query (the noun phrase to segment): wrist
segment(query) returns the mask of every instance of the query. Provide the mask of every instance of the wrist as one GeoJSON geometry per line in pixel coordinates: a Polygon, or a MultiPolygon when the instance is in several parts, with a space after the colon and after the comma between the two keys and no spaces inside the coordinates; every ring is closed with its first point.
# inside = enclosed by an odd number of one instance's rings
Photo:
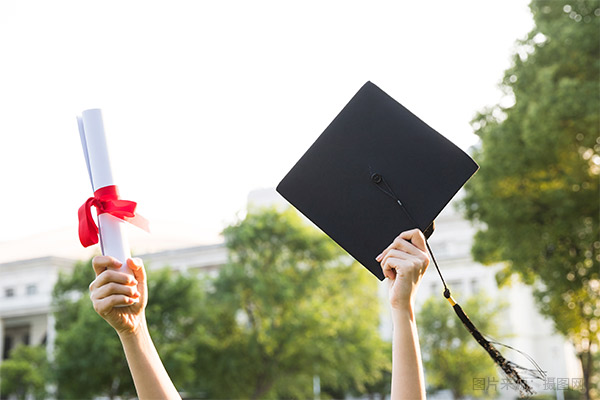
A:
{"type": "Polygon", "coordinates": [[[135,340],[149,335],[149,333],[146,321],[144,314],[140,319],[139,324],[135,327],[131,329],[121,330],[117,331],[118,335],[122,342],[127,341],[135,340]]]}
{"type": "Polygon", "coordinates": [[[410,302],[400,305],[392,305],[391,309],[392,317],[392,322],[395,327],[400,323],[408,321],[414,323],[415,319],[414,314],[414,308],[412,302],[410,302]]]}

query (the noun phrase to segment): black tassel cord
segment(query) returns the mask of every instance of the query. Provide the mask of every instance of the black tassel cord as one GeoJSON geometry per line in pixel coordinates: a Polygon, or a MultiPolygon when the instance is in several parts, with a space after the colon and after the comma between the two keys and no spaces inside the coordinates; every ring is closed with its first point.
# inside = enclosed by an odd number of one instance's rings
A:
{"type": "MultiPolygon", "coordinates": [[[[509,346],[500,343],[496,341],[487,340],[468,317],[461,307],[453,298],[449,289],[446,284],[429,244],[426,239],[426,245],[432,260],[441,279],[444,287],[443,295],[449,302],[452,306],[455,312],[466,328],[480,345],[485,349],[490,356],[503,372],[507,379],[515,385],[519,390],[522,396],[529,396],[534,394],[534,391],[527,381],[521,377],[517,369],[526,373],[533,379],[545,379],[545,373],[533,359],[524,353],[509,346]],[[521,367],[514,363],[504,358],[502,355],[492,343],[514,350],[522,354],[531,362],[535,369],[529,369],[521,367]]],[[[401,208],[414,226],[418,226],[401,201],[380,174],[372,174],[371,179],[381,191],[393,199],[401,208]]]]}

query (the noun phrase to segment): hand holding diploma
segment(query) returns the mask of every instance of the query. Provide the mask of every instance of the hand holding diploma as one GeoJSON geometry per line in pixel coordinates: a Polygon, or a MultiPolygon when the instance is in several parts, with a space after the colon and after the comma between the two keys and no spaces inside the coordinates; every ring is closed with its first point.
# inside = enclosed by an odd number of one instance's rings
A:
{"type": "Polygon", "coordinates": [[[132,335],[139,331],[141,326],[145,324],[145,309],[147,302],[147,289],[146,274],[142,262],[139,258],[127,259],[127,267],[132,271],[133,275],[121,271],[121,263],[113,257],[107,256],[96,256],[92,263],[97,278],[89,285],[91,299],[97,313],[101,316],[116,330],[119,335],[132,335]]]}

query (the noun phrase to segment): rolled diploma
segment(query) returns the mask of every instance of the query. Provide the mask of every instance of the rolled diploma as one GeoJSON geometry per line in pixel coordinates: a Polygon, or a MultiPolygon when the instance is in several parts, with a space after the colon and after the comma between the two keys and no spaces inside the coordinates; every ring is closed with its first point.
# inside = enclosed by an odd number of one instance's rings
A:
{"type": "MultiPolygon", "coordinates": [[[[92,186],[94,192],[101,188],[115,184],[113,179],[101,111],[100,109],[83,110],[81,117],[77,118],[84,153],[92,186]]],[[[124,230],[126,222],[109,214],[105,213],[98,216],[99,237],[102,254],[114,257],[122,263],[120,271],[134,275],[125,262],[131,255],[127,237],[124,230]]]]}

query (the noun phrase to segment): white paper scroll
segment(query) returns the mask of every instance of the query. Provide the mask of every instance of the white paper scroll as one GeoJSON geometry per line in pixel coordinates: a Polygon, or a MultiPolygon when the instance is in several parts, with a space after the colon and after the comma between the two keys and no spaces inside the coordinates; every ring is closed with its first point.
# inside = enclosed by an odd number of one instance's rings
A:
{"type": "MultiPolygon", "coordinates": [[[[100,108],[82,111],[82,115],[77,117],[82,146],[92,186],[93,191],[115,184],[112,174],[101,112],[100,108]]],[[[124,227],[126,222],[109,214],[105,213],[98,216],[98,224],[101,250],[103,255],[111,256],[123,263],[120,271],[133,274],[126,264],[126,260],[131,257],[130,250],[124,227]]]]}

